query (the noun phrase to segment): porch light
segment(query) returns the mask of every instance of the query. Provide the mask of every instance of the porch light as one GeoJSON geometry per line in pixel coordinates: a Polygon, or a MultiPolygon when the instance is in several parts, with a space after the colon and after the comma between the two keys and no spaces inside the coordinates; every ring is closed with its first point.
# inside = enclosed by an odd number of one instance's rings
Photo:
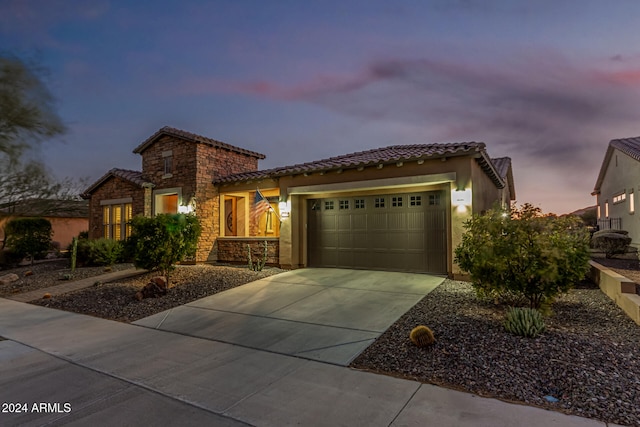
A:
{"type": "Polygon", "coordinates": [[[194,194],[193,196],[183,199],[183,200],[182,204],[178,206],[178,213],[187,214],[193,213],[195,211],[196,203],[196,198],[194,194]]]}
{"type": "Polygon", "coordinates": [[[280,218],[288,218],[290,215],[290,202],[282,200],[281,200],[278,205],[280,216],[280,218]]]}
{"type": "Polygon", "coordinates": [[[457,207],[457,211],[460,213],[466,212],[466,207],[471,205],[471,192],[470,188],[465,190],[452,190],[452,205],[457,207]]]}

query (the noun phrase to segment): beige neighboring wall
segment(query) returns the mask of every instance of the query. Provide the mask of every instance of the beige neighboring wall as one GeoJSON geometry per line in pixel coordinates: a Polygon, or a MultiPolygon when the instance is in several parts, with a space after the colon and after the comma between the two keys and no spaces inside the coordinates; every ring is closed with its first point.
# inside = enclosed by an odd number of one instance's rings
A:
{"type": "MultiPolygon", "coordinates": [[[[51,223],[52,229],[52,242],[58,242],[60,245],[60,250],[66,250],[71,243],[73,238],[78,236],[80,232],[87,231],[89,226],[89,222],[88,218],[67,217],[43,217],[51,223]]],[[[0,219],[0,241],[4,241],[4,226],[11,218],[4,218],[0,219]]]]}

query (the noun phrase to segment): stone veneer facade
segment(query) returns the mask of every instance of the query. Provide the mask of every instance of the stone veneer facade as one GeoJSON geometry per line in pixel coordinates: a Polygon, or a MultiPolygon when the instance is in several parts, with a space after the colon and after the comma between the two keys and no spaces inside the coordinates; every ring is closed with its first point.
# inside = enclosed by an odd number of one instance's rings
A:
{"type": "Polygon", "coordinates": [[[213,261],[217,260],[215,243],[220,231],[218,191],[213,184],[213,180],[227,175],[258,170],[258,161],[262,155],[223,144],[217,145],[181,137],[172,132],[164,133],[160,130],[155,139],[133,151],[142,156],[142,174],[145,180],[154,184],[151,190],[114,176],[104,182],[91,194],[90,211],[90,237],[97,238],[102,237],[102,209],[100,201],[110,199],[120,199],[129,197],[133,199],[133,216],[152,214],[153,198],[155,193],[170,189],[179,189],[181,194],[180,205],[195,200],[195,213],[201,221],[202,231],[196,256],[196,262],[213,261]],[[165,175],[164,160],[169,155],[172,159],[171,173],[165,175]]]}
{"type": "Polygon", "coordinates": [[[266,265],[280,266],[279,249],[279,238],[262,238],[258,237],[244,238],[221,238],[217,240],[217,258],[219,262],[225,262],[233,264],[248,264],[248,257],[247,244],[250,248],[254,262],[262,258],[264,254],[264,242],[267,241],[267,256],[266,265]]]}

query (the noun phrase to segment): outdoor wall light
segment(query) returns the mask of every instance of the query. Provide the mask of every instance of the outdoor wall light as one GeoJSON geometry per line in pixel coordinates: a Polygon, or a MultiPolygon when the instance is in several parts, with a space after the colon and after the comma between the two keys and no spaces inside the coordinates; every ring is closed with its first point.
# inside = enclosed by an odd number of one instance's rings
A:
{"type": "Polygon", "coordinates": [[[465,190],[456,190],[452,191],[452,204],[455,206],[467,206],[471,205],[471,189],[465,190]]]}
{"type": "Polygon", "coordinates": [[[282,218],[288,218],[290,215],[290,203],[287,201],[280,201],[278,205],[280,216],[282,218]]]}
{"type": "Polygon", "coordinates": [[[465,213],[467,206],[471,206],[471,189],[465,190],[452,190],[452,205],[457,207],[457,213],[465,213]]]}

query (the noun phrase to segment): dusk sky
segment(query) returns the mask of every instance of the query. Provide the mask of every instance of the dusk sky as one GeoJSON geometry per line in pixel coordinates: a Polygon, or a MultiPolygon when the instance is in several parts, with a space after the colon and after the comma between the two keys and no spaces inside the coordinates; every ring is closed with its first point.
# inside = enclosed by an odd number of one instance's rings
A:
{"type": "Polygon", "coordinates": [[[68,127],[68,134],[42,145],[41,157],[58,177],[85,178],[91,183],[113,167],[141,170],[141,159],[131,151],[161,127],[168,125],[266,154],[260,168],[276,167],[390,145],[474,141],[486,142],[491,157],[510,156],[513,163],[518,204],[530,202],[547,212],[564,213],[595,204],[591,195],[609,139],[640,136],[640,1],[543,1],[438,0],[430,1],[275,1],[116,1],[0,0],[0,51],[36,60],[49,71],[45,81],[57,99],[58,112],[68,127]]]}

